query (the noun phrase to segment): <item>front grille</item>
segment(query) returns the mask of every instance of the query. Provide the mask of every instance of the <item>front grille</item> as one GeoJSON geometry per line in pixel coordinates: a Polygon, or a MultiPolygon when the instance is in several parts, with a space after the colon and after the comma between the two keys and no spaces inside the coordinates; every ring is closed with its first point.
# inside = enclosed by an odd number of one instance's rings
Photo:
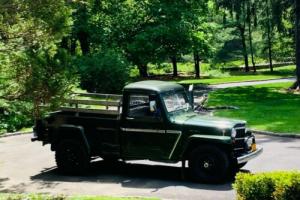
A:
{"type": "Polygon", "coordinates": [[[247,151],[246,148],[245,140],[246,134],[246,130],[245,126],[241,126],[243,127],[235,127],[236,131],[236,134],[234,146],[234,152],[236,155],[244,153],[247,151]]]}
{"type": "Polygon", "coordinates": [[[237,127],[235,128],[236,132],[236,138],[245,138],[246,134],[245,130],[246,132],[246,128],[244,127],[237,127]]]}

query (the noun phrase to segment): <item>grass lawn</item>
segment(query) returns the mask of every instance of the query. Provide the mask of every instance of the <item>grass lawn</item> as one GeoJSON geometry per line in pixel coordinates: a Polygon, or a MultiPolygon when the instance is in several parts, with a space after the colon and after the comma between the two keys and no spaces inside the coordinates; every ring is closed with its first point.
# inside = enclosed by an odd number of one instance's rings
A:
{"type": "Polygon", "coordinates": [[[300,111],[300,94],[294,94],[286,93],[286,90],[292,83],[281,83],[279,84],[271,84],[246,87],[229,88],[215,91],[209,94],[208,106],[213,106],[230,105],[239,107],[239,110],[224,110],[215,112],[215,116],[242,119],[247,121],[251,129],[253,129],[269,131],[281,133],[295,133],[300,134],[300,125],[298,116],[300,111]]]}
{"type": "Polygon", "coordinates": [[[60,195],[58,196],[54,196],[38,194],[10,194],[0,193],[0,200],[44,200],[159,200],[156,198],[150,198],[130,197],[113,197],[95,196],[71,196],[69,197],[60,195]]]}
{"type": "Polygon", "coordinates": [[[216,73],[210,72],[208,76],[204,74],[202,78],[198,79],[191,79],[181,78],[177,79],[177,82],[181,84],[217,84],[233,82],[251,81],[260,80],[267,80],[271,79],[284,78],[294,76],[294,74],[295,66],[291,65],[290,66],[286,66],[282,67],[274,68],[274,72],[270,73],[268,69],[259,70],[257,73],[250,72],[248,73],[243,72],[221,73],[216,73]]]}

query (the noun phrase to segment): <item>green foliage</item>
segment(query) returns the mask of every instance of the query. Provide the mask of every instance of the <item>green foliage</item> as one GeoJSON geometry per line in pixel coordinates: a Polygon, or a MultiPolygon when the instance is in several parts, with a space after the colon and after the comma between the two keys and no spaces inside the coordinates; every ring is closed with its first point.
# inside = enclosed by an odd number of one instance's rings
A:
{"type": "MultiPolygon", "coordinates": [[[[74,58],[81,80],[81,85],[89,91],[108,92],[119,92],[128,79],[129,72],[131,76],[146,75],[148,67],[150,74],[159,74],[170,73],[173,69],[169,63],[171,58],[173,62],[178,62],[178,70],[192,75],[195,70],[194,64],[201,60],[207,63],[211,62],[212,70],[208,72],[206,64],[201,66],[201,73],[205,72],[205,76],[224,76],[216,69],[221,66],[242,65],[241,61],[247,49],[243,48],[241,34],[242,30],[248,47],[251,34],[253,38],[253,43],[255,59],[267,57],[266,42],[267,32],[272,32],[271,39],[273,52],[273,58],[277,61],[288,61],[293,60],[295,53],[294,9],[292,0],[284,0],[264,1],[244,0],[240,1],[210,0],[171,1],[167,0],[97,0],[75,1],[55,0],[33,1],[11,0],[0,2],[0,102],[4,102],[0,107],[18,118],[7,119],[13,124],[28,124],[21,113],[27,115],[29,111],[16,112],[12,109],[8,110],[4,104],[8,105],[13,104],[17,101],[32,105],[32,113],[36,118],[42,115],[37,105],[42,101],[50,104],[52,108],[57,107],[77,83],[77,76],[71,62],[74,58]],[[189,57],[189,61],[182,64],[181,57],[189,57]],[[247,32],[247,24],[252,28],[252,34],[247,32]],[[129,62],[133,64],[134,70],[129,71],[129,62]]],[[[234,80],[244,80],[240,77],[233,77],[234,80]]],[[[22,125],[12,125],[11,130],[22,125]]]]}
{"type": "Polygon", "coordinates": [[[300,173],[296,171],[291,172],[276,172],[255,174],[251,174],[241,173],[237,174],[235,182],[233,186],[236,191],[238,196],[238,200],[262,200],[260,199],[269,200],[298,200],[300,197],[300,173]]]}
{"type": "Polygon", "coordinates": [[[57,104],[71,91],[73,86],[76,82],[76,78],[70,64],[70,59],[64,50],[59,49],[54,44],[52,47],[46,48],[40,48],[35,51],[29,50],[24,52],[15,62],[14,70],[10,72],[11,80],[6,83],[12,83],[3,90],[3,96],[7,101],[20,100],[33,103],[34,107],[33,113],[36,118],[40,117],[40,111],[38,105],[42,102],[51,104],[51,106],[57,104]]]}
{"type": "Polygon", "coordinates": [[[1,13],[0,22],[0,97],[0,110],[2,110],[1,117],[1,127],[2,131],[14,131],[25,126],[31,126],[34,118],[39,118],[41,115],[40,109],[38,105],[42,102],[50,103],[51,105],[58,104],[65,94],[70,90],[76,79],[72,69],[69,64],[70,58],[67,52],[60,48],[61,39],[68,33],[72,24],[71,17],[71,10],[66,4],[65,0],[48,0],[35,2],[27,1],[11,0],[13,1],[0,1],[0,8],[1,13]]]}
{"type": "Polygon", "coordinates": [[[80,74],[81,78],[81,87],[89,92],[110,93],[116,93],[120,92],[124,86],[129,80],[129,64],[121,53],[110,49],[100,53],[85,56],[78,58],[75,62],[80,74]]]}
{"type": "Polygon", "coordinates": [[[13,102],[0,103],[0,134],[7,132],[13,132],[27,126],[32,126],[33,122],[33,117],[32,113],[33,107],[32,103],[20,101],[11,101],[13,102]]]}

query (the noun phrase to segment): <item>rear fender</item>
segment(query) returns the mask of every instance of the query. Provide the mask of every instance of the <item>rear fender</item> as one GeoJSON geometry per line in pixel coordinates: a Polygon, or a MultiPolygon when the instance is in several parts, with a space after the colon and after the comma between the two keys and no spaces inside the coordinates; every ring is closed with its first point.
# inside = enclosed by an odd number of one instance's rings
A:
{"type": "Polygon", "coordinates": [[[53,140],[51,144],[51,150],[54,151],[55,151],[59,142],[65,139],[70,139],[79,141],[85,146],[88,153],[90,153],[90,146],[84,132],[84,128],[81,126],[77,126],[65,124],[54,129],[53,134],[53,140]]]}

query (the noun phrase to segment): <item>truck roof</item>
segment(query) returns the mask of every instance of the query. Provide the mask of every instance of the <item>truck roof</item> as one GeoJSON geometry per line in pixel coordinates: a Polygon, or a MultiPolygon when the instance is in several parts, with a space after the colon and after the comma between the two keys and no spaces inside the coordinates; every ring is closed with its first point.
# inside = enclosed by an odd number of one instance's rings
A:
{"type": "Polygon", "coordinates": [[[180,90],[184,89],[184,87],[178,84],[170,82],[160,81],[152,80],[149,80],[145,81],[141,81],[132,83],[125,86],[124,90],[147,90],[159,92],[164,92],[172,90],[180,90]]]}

